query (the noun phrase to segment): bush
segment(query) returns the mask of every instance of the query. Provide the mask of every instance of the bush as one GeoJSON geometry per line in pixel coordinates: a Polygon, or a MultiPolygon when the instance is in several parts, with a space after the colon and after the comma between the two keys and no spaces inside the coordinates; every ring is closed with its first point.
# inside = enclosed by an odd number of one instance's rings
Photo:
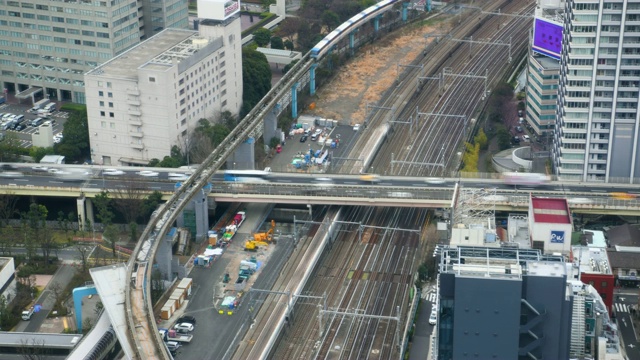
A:
{"type": "Polygon", "coordinates": [[[69,103],[61,106],[60,110],[71,112],[72,111],[76,111],[85,112],[87,111],[86,106],[86,105],[70,103],[69,103]]]}

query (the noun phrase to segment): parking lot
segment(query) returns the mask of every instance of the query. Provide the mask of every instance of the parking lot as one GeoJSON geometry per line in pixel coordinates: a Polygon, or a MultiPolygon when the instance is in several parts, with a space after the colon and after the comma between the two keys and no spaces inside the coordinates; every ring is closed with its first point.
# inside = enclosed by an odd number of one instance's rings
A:
{"type": "Polygon", "coordinates": [[[343,125],[339,125],[334,128],[329,128],[317,127],[312,130],[305,140],[300,142],[305,133],[290,135],[287,132],[287,138],[281,152],[276,154],[273,158],[269,160],[268,166],[275,172],[331,172],[331,164],[341,163],[339,159],[349,147],[348,145],[353,141],[358,132],[353,130],[353,126],[343,125]],[[296,168],[293,164],[295,158],[299,158],[301,154],[309,153],[309,151],[317,152],[318,150],[323,151],[327,149],[329,153],[325,165],[313,165],[306,168],[296,168]],[[316,128],[323,130],[324,137],[325,142],[319,143],[319,137],[314,141],[311,136],[314,132],[316,128]],[[325,143],[328,138],[335,139],[339,139],[338,145],[333,148],[325,143]]]}
{"type": "MultiPolygon", "coordinates": [[[[0,130],[0,132],[7,134],[11,133],[15,135],[21,147],[26,148],[30,148],[32,145],[32,135],[39,131],[39,126],[31,126],[32,121],[37,118],[42,118],[43,122],[48,121],[52,121],[54,139],[56,138],[60,139],[64,124],[65,123],[69,113],[57,110],[57,106],[46,119],[42,114],[31,112],[32,104],[9,104],[5,103],[0,105],[1,123],[4,124],[8,121],[8,117],[4,118],[7,113],[15,115],[22,115],[25,117],[18,123],[24,127],[19,130],[14,129],[0,130]]],[[[55,140],[54,140],[55,143],[61,140],[55,140]]]]}

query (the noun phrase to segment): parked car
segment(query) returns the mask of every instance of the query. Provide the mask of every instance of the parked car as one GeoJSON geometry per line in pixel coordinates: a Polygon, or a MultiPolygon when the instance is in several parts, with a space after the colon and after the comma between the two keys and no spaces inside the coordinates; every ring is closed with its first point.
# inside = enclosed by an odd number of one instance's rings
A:
{"type": "Polygon", "coordinates": [[[194,325],[196,324],[196,318],[192,316],[186,315],[184,315],[178,319],[177,322],[180,323],[188,323],[194,325]]]}
{"type": "Polygon", "coordinates": [[[178,342],[174,341],[170,341],[166,342],[167,349],[172,353],[170,354],[175,355],[175,353],[181,346],[178,342]]]}
{"type": "Polygon", "coordinates": [[[530,142],[530,137],[527,135],[522,135],[522,138],[524,142],[530,142]]]}
{"type": "Polygon", "coordinates": [[[302,135],[300,139],[300,142],[306,142],[308,138],[308,135],[302,135]]]}
{"type": "Polygon", "coordinates": [[[175,326],[174,329],[179,332],[190,332],[194,330],[194,325],[184,322],[186,323],[180,323],[175,326]]]}
{"type": "Polygon", "coordinates": [[[520,126],[516,126],[516,130],[518,133],[522,133],[524,131],[522,127],[520,126]]]}
{"type": "Polygon", "coordinates": [[[434,308],[432,308],[432,311],[430,315],[429,322],[430,325],[435,325],[437,322],[437,310],[434,306],[434,308]]]}
{"type": "Polygon", "coordinates": [[[358,131],[360,127],[360,124],[357,124],[353,126],[353,131],[358,131]]]}

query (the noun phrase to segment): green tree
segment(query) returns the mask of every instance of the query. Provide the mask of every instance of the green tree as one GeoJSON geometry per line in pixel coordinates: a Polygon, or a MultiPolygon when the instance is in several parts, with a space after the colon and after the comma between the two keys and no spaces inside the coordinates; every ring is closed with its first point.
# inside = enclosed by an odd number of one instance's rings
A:
{"type": "Polygon", "coordinates": [[[276,137],[272,137],[270,141],[269,146],[272,149],[274,149],[277,145],[281,143],[280,138],[276,137]]]}
{"type": "Polygon", "coordinates": [[[36,203],[31,203],[28,212],[25,214],[26,222],[30,239],[28,240],[27,244],[32,246],[33,251],[39,244],[43,255],[45,264],[48,264],[51,251],[55,249],[55,243],[53,239],[52,232],[48,230],[46,222],[48,214],[48,210],[44,205],[40,205],[36,203]]]}
{"type": "Polygon", "coordinates": [[[294,43],[290,40],[285,40],[283,44],[285,49],[293,51],[294,49],[294,43]]]}
{"type": "Polygon", "coordinates": [[[4,139],[0,143],[0,161],[4,161],[11,162],[18,161],[20,155],[27,155],[29,150],[21,148],[19,139],[18,139],[16,134],[12,132],[4,132],[4,139]]]}
{"type": "Polygon", "coordinates": [[[60,142],[54,145],[55,153],[65,156],[66,163],[81,162],[90,159],[90,149],[88,125],[86,106],[83,110],[75,110],[71,112],[68,119],[64,125],[64,136],[60,142]]]}
{"type": "Polygon", "coordinates": [[[271,37],[271,31],[265,28],[261,27],[253,32],[255,42],[258,46],[263,47],[267,46],[269,44],[271,37]]]}
{"type": "MultiPolygon", "coordinates": [[[[271,88],[271,70],[265,55],[255,50],[243,48],[243,111],[253,108],[267,93],[271,88]]],[[[243,117],[246,113],[241,115],[243,117]]]]}
{"type": "Polygon", "coordinates": [[[229,111],[225,109],[220,115],[220,119],[219,123],[224,125],[229,129],[234,129],[238,123],[238,118],[229,111]]]}
{"type": "Polygon", "coordinates": [[[147,166],[150,167],[159,167],[158,165],[160,162],[160,160],[156,158],[152,158],[149,162],[147,166]]]}
{"type": "Polygon", "coordinates": [[[504,150],[510,147],[511,137],[509,133],[505,127],[504,126],[500,126],[497,131],[496,135],[498,143],[500,150],[504,150]]]}
{"type": "Polygon", "coordinates": [[[487,136],[482,128],[481,127],[477,134],[474,138],[474,143],[478,145],[479,145],[480,149],[484,149],[486,148],[488,143],[488,139],[487,136]]]}
{"type": "Polygon", "coordinates": [[[35,162],[39,163],[42,158],[47,155],[51,155],[56,153],[53,147],[45,148],[32,146],[29,150],[29,156],[31,156],[35,162]]]}
{"type": "Polygon", "coordinates": [[[129,225],[129,230],[130,242],[135,243],[137,240],[137,231],[138,227],[137,223],[133,222],[130,222],[129,225]]]}
{"type": "Polygon", "coordinates": [[[284,66],[282,70],[283,74],[285,74],[298,63],[299,60],[295,60],[284,66]]]}
{"type": "Polygon", "coordinates": [[[334,11],[329,10],[325,10],[322,15],[321,19],[324,26],[325,25],[330,31],[335,28],[341,23],[340,18],[334,11]]]}
{"type": "Polygon", "coordinates": [[[112,212],[110,207],[112,199],[110,197],[108,191],[103,191],[97,195],[93,199],[93,203],[96,209],[96,216],[103,226],[103,228],[111,224],[114,217],[114,213],[112,212]]]}
{"type": "Polygon", "coordinates": [[[155,210],[161,202],[162,204],[162,193],[156,190],[152,193],[148,195],[146,199],[143,202],[142,210],[143,216],[147,221],[155,210]]]}
{"type": "Polygon", "coordinates": [[[170,168],[176,168],[181,167],[183,163],[179,160],[170,156],[165,156],[162,161],[160,161],[157,165],[157,167],[170,168]]]}
{"type": "Polygon", "coordinates": [[[279,37],[272,37],[270,41],[270,47],[273,49],[284,49],[284,46],[283,39],[279,37]]]}
{"type": "Polygon", "coordinates": [[[115,259],[116,256],[116,246],[117,242],[119,239],[119,234],[117,226],[113,224],[110,224],[105,227],[103,234],[103,237],[109,244],[112,251],[112,254],[115,259]]]}

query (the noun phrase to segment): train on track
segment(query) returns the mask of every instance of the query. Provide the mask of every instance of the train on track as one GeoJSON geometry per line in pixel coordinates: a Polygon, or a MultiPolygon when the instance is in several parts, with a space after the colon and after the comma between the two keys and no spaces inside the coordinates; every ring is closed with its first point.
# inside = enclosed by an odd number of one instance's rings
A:
{"type": "Polygon", "coordinates": [[[325,37],[311,49],[311,57],[317,60],[324,56],[328,52],[329,52],[336,43],[346,37],[358,27],[363,21],[367,21],[371,19],[371,17],[378,15],[386,11],[394,5],[400,2],[399,0],[383,0],[355,15],[339,26],[325,37]]]}

